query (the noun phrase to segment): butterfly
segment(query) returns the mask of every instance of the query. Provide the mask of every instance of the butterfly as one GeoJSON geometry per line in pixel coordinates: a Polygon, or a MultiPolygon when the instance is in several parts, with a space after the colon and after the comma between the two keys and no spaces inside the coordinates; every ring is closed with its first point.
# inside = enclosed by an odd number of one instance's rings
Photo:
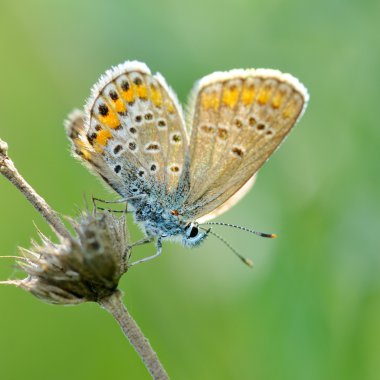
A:
{"type": "MultiPolygon", "coordinates": [[[[256,173],[278,147],[304,112],[309,97],[306,88],[293,76],[269,69],[242,69],[212,73],[197,82],[191,94],[186,116],[175,94],[160,74],[152,75],[146,64],[136,61],[127,61],[107,71],[94,86],[83,112],[76,111],[70,115],[65,127],[72,144],[72,151],[89,169],[97,174],[128,203],[128,208],[146,235],[144,242],[155,241],[157,250],[156,254],[138,261],[145,261],[161,254],[163,238],[179,240],[186,247],[198,246],[211,231],[200,226],[229,209],[247,193],[253,184],[256,173]]],[[[238,256],[249,265],[250,260],[238,256]]]]}

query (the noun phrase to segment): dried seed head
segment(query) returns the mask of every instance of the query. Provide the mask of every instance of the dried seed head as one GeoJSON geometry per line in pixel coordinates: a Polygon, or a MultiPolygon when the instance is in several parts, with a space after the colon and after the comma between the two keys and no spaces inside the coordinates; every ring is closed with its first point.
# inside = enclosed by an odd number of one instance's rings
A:
{"type": "Polygon", "coordinates": [[[127,270],[127,261],[129,257],[125,216],[118,218],[108,212],[92,214],[86,211],[78,220],[69,220],[77,235],[68,239],[60,238],[60,243],[56,244],[40,233],[42,244],[33,243],[32,249],[20,249],[25,259],[18,262],[19,265],[29,276],[22,280],[15,280],[7,282],[25,289],[46,302],[58,304],[75,304],[88,301],[98,301],[107,296],[111,295],[116,289],[120,278],[127,270]]]}

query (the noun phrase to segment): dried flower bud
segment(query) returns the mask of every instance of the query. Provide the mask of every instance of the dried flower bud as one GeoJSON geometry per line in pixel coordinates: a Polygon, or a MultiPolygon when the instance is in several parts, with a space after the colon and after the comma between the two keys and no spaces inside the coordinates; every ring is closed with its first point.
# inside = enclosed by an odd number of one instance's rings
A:
{"type": "Polygon", "coordinates": [[[20,248],[25,260],[18,261],[21,267],[28,275],[26,279],[9,281],[7,282],[25,289],[46,302],[57,304],[75,304],[88,301],[98,301],[110,295],[116,290],[120,278],[127,270],[127,262],[129,255],[125,215],[120,218],[116,217],[110,212],[98,213],[85,212],[78,220],[69,220],[77,235],[69,238],[60,238],[60,243],[54,243],[41,233],[39,233],[42,241],[41,245],[34,243],[30,250],[20,248]]]}

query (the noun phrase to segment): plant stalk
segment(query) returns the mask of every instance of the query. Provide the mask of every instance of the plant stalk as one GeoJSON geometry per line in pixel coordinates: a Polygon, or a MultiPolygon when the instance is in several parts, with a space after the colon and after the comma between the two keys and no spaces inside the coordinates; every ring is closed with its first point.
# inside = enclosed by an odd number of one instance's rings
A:
{"type": "Polygon", "coordinates": [[[154,380],[168,380],[169,378],[157,355],[137,324],[127,310],[122,300],[122,295],[121,291],[117,290],[112,295],[99,301],[99,304],[113,316],[121,328],[123,332],[142,360],[154,380]]]}

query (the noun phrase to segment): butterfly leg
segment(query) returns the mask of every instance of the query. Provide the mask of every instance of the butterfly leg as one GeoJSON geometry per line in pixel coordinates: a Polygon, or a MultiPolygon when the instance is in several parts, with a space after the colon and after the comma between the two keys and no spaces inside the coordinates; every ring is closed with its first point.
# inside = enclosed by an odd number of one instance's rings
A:
{"type": "Polygon", "coordinates": [[[147,236],[135,242],[128,246],[128,249],[130,249],[136,246],[137,246],[149,243],[153,241],[155,239],[151,236],[147,236]]]}
{"type": "Polygon", "coordinates": [[[132,263],[128,265],[130,267],[137,264],[148,261],[157,257],[161,255],[162,251],[162,242],[160,237],[159,237],[156,242],[156,248],[157,250],[155,254],[151,256],[141,259],[132,263]]]}
{"type": "Polygon", "coordinates": [[[123,213],[123,214],[127,213],[131,213],[134,211],[131,211],[127,210],[127,206],[125,210],[114,210],[101,207],[97,206],[96,209],[96,210],[112,212],[113,213],[123,213]]]}
{"type": "Polygon", "coordinates": [[[154,240],[154,237],[148,235],[144,237],[144,238],[137,241],[127,246],[127,247],[125,250],[123,257],[124,262],[128,261],[132,255],[131,250],[133,247],[145,244],[150,243],[154,240]]]}
{"type": "Polygon", "coordinates": [[[131,250],[133,247],[145,244],[150,243],[154,240],[154,237],[148,235],[143,238],[127,246],[123,256],[123,260],[126,261],[128,255],[128,261],[132,255],[131,250]]]}
{"type": "Polygon", "coordinates": [[[142,195],[138,195],[113,201],[105,200],[98,198],[92,196],[92,200],[94,208],[98,210],[107,211],[117,213],[127,213],[132,211],[128,211],[128,201],[135,200],[133,199],[138,199],[145,196],[145,194],[140,194],[142,195]],[[126,209],[124,210],[116,210],[108,209],[97,206],[96,202],[99,202],[107,204],[114,204],[125,203],[126,205],[126,209]]]}
{"type": "Polygon", "coordinates": [[[96,201],[107,204],[114,204],[123,203],[128,201],[132,198],[133,199],[136,197],[124,198],[116,200],[104,200],[99,198],[93,197],[92,196],[92,200],[95,205],[96,203],[96,201]]]}

